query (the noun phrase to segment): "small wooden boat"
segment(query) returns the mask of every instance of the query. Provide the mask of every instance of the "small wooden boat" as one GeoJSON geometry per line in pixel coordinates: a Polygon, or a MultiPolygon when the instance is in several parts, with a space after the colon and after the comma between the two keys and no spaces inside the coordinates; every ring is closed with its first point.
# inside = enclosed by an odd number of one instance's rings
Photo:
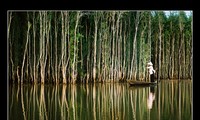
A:
{"type": "Polygon", "coordinates": [[[157,83],[157,81],[153,82],[149,82],[141,81],[128,81],[129,85],[132,86],[150,86],[158,84],[157,83]]]}

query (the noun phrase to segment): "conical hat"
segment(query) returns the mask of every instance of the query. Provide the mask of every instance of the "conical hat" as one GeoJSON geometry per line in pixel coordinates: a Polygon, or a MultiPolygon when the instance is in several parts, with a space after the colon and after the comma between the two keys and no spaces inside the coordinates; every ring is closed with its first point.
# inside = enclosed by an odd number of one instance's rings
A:
{"type": "Polygon", "coordinates": [[[152,62],[149,62],[148,65],[152,66],[153,65],[152,62]]]}

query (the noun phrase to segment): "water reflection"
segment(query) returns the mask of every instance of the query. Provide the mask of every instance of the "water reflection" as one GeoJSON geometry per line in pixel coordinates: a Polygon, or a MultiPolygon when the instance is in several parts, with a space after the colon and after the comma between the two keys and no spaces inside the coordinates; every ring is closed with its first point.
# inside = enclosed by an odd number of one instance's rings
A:
{"type": "Polygon", "coordinates": [[[9,119],[12,120],[20,119],[21,120],[53,120],[70,120],[89,120],[87,119],[100,120],[108,119],[115,120],[148,120],[146,119],[153,120],[173,119],[180,120],[187,120],[191,119],[192,97],[192,85],[191,81],[184,81],[180,82],[174,81],[163,81],[157,85],[159,86],[151,87],[132,87],[130,88],[128,84],[112,83],[99,84],[57,85],[13,85],[9,87],[9,119]]]}
{"type": "Polygon", "coordinates": [[[147,103],[148,109],[152,109],[152,106],[155,99],[155,87],[153,86],[154,87],[150,87],[149,98],[148,96],[147,103]]]}

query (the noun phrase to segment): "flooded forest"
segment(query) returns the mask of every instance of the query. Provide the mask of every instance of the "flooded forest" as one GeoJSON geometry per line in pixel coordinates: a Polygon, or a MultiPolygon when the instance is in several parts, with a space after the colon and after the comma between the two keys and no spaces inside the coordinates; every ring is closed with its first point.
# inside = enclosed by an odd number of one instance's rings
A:
{"type": "Polygon", "coordinates": [[[70,83],[111,82],[123,82],[129,80],[146,81],[148,76],[147,63],[151,61],[156,72],[154,77],[157,79],[192,79],[192,61],[193,57],[192,48],[192,14],[188,15],[183,11],[171,12],[167,15],[164,11],[84,11],[8,11],[7,36],[8,39],[9,71],[8,75],[10,83],[33,83],[31,84],[40,83],[51,83],[56,84],[61,83],[66,84],[70,83]]]}

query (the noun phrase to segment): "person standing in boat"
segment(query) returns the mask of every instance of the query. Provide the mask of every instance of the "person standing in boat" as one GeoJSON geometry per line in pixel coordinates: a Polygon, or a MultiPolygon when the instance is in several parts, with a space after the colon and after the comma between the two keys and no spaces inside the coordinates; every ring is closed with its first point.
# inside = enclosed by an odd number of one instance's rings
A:
{"type": "Polygon", "coordinates": [[[147,69],[149,70],[150,80],[152,82],[154,82],[154,78],[155,70],[154,71],[152,62],[149,62],[148,65],[147,69]]]}

